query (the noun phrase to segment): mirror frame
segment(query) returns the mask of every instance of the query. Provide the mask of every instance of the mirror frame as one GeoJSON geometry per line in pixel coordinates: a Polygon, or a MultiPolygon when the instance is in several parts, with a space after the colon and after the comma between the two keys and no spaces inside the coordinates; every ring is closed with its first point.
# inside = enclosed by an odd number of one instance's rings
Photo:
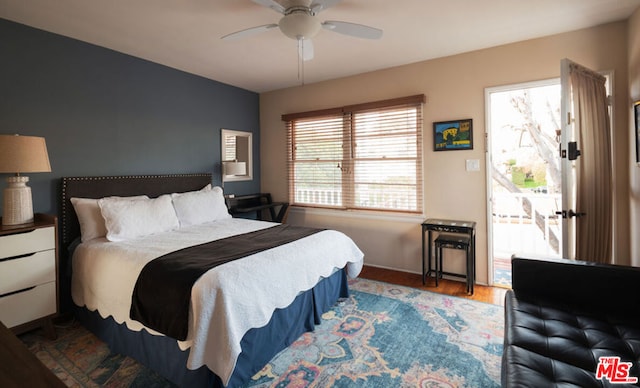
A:
{"type": "MultiPolygon", "coordinates": [[[[248,181],[253,180],[253,163],[252,158],[253,136],[252,132],[225,129],[221,129],[221,152],[220,156],[221,162],[220,169],[223,182],[242,181],[248,181]],[[247,138],[247,151],[246,149],[247,160],[238,160],[246,162],[247,174],[245,175],[224,175],[224,172],[222,162],[224,162],[223,157],[225,154],[225,139],[228,137],[242,137],[247,138]]],[[[235,147],[238,147],[237,142],[235,147]]]]}

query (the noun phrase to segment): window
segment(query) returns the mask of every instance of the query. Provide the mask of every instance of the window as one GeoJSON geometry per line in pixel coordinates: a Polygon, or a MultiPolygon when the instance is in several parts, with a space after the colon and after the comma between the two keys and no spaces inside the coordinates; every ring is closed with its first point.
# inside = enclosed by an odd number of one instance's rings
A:
{"type": "Polygon", "coordinates": [[[379,210],[418,213],[422,213],[422,105],[425,100],[424,94],[403,98],[318,111],[284,115],[288,133],[288,158],[290,201],[293,205],[349,209],[379,210]]]}

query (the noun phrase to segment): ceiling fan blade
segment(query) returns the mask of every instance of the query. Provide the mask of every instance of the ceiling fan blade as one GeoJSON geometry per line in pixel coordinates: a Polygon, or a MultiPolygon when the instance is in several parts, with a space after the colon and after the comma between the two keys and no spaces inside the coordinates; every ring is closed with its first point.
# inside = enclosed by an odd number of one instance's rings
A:
{"type": "Polygon", "coordinates": [[[312,41],[308,39],[299,39],[298,42],[298,52],[299,58],[300,58],[304,61],[308,61],[313,59],[314,57],[314,47],[312,41]]]}
{"type": "Polygon", "coordinates": [[[220,38],[226,40],[231,40],[238,39],[256,34],[270,30],[274,28],[278,27],[278,24],[268,24],[266,25],[258,26],[231,33],[220,38]]]}
{"type": "Polygon", "coordinates": [[[279,13],[284,14],[286,8],[279,3],[274,0],[251,0],[255,3],[260,5],[271,9],[279,13]]]}
{"type": "Polygon", "coordinates": [[[341,2],[343,0],[313,0],[309,8],[310,8],[313,15],[314,15],[341,2]]]}
{"type": "Polygon", "coordinates": [[[383,36],[383,31],[379,29],[372,27],[364,25],[346,22],[338,21],[326,21],[322,23],[322,27],[325,29],[342,34],[360,38],[369,39],[379,39],[383,36]]]}

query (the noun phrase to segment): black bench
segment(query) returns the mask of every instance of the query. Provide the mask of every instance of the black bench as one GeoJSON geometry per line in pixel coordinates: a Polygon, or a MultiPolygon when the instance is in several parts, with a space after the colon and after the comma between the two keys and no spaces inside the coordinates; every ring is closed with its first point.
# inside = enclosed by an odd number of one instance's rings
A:
{"type": "Polygon", "coordinates": [[[614,265],[608,265],[558,259],[542,260],[519,258],[513,257],[512,262],[513,289],[507,292],[505,302],[505,326],[504,349],[502,359],[502,387],[587,387],[640,386],[640,320],[637,315],[640,310],[640,268],[614,265]]]}

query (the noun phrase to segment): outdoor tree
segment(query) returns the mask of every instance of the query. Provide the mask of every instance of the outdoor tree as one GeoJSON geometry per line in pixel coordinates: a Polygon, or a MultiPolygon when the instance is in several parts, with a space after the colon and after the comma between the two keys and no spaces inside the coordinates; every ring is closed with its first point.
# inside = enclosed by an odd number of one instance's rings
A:
{"type": "MultiPolygon", "coordinates": [[[[519,119],[513,121],[514,123],[507,126],[511,133],[519,133],[518,149],[513,150],[514,155],[507,155],[509,158],[508,162],[503,162],[504,170],[499,169],[494,162],[492,167],[493,179],[508,192],[521,194],[532,191],[522,182],[514,182],[513,172],[522,174],[536,184],[544,183],[544,192],[551,193],[561,193],[561,173],[558,156],[559,142],[559,109],[553,107],[548,98],[540,100],[540,96],[536,99],[535,104],[530,93],[526,89],[516,92],[511,92],[509,100],[510,104],[519,119]],[[542,161],[543,166],[539,168],[534,164],[542,161]],[[544,174],[536,174],[539,170],[544,170],[544,174]],[[534,106],[539,110],[534,113],[534,106]],[[545,111],[541,116],[540,110],[545,111]],[[516,158],[522,161],[515,162],[516,158]]],[[[530,198],[525,195],[520,203],[524,213],[534,221],[536,225],[544,234],[546,226],[545,221],[547,214],[542,214],[535,209],[530,198]]],[[[548,241],[549,246],[558,254],[560,249],[560,240],[553,230],[549,230],[548,241]]]]}

